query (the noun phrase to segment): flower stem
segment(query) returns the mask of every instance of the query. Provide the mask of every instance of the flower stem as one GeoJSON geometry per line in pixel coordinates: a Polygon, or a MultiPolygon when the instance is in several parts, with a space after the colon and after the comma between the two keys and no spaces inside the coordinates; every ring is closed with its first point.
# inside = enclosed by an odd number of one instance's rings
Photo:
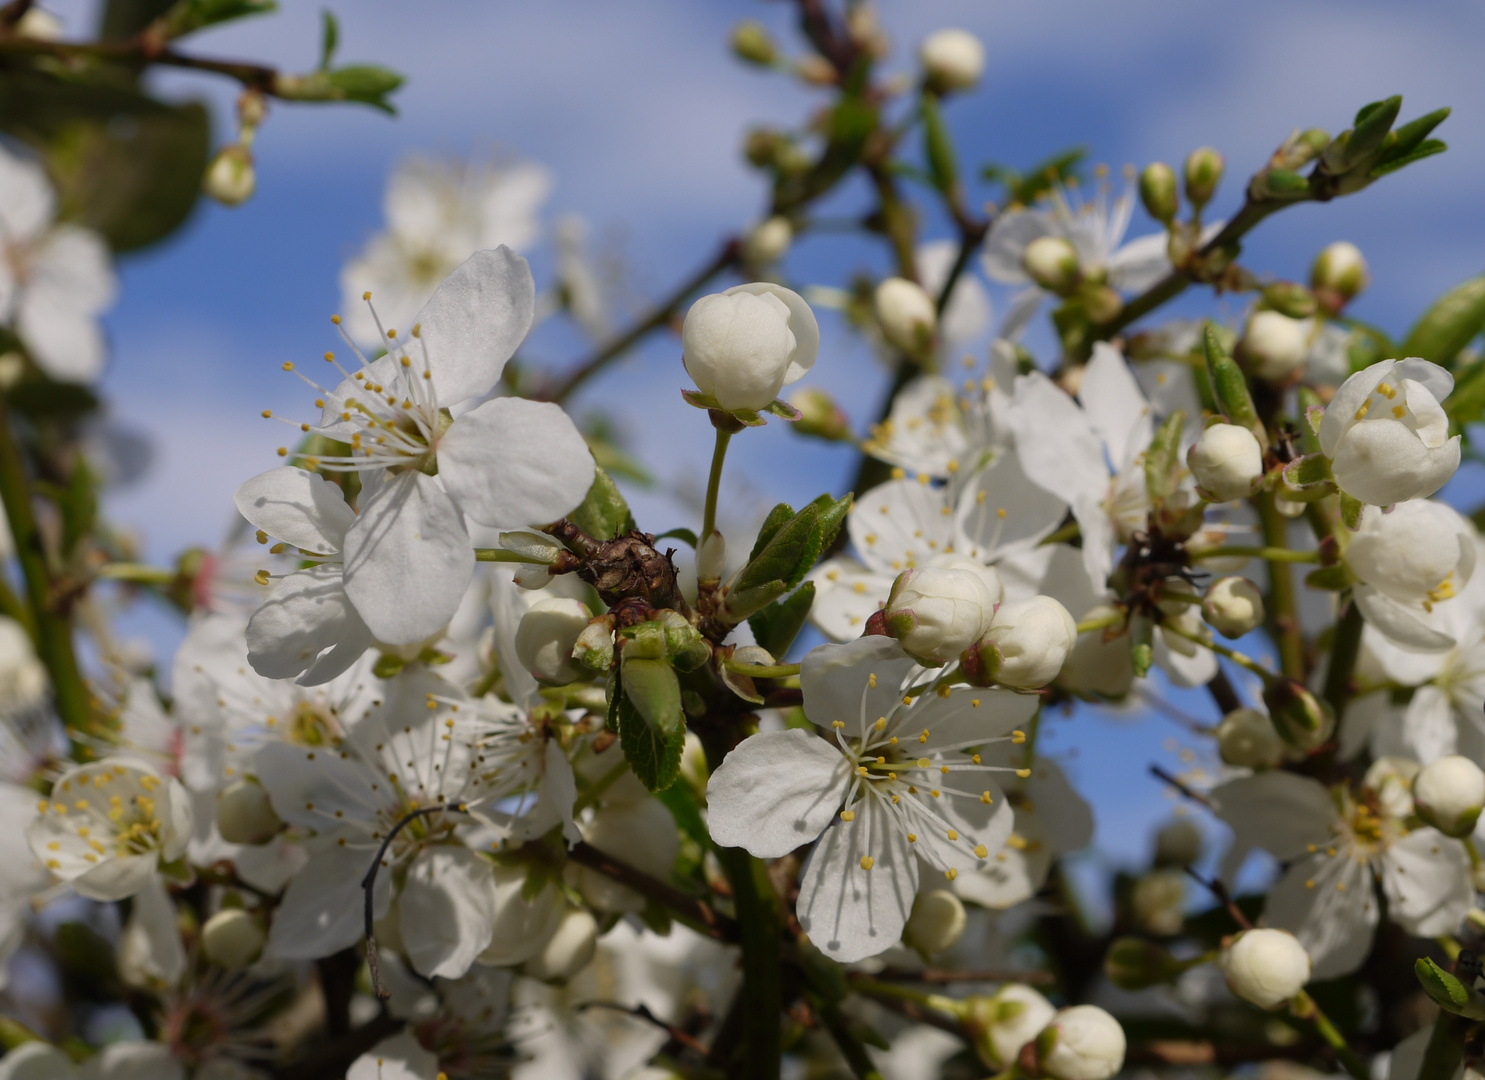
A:
{"type": "Polygon", "coordinates": [[[92,726],[93,713],[89,694],[77,663],[70,621],[54,602],[52,584],[40,533],[34,515],[24,464],[10,425],[8,409],[0,403],[0,499],[9,522],[32,613],[38,652],[51,678],[56,712],[66,728],[87,732],[92,726]]]}
{"type": "Polygon", "coordinates": [[[836,1003],[821,999],[815,1003],[821,1020],[845,1058],[857,1080],[885,1080],[882,1073],[876,1069],[862,1042],[851,1029],[848,1020],[836,1003]]]}
{"type": "Polygon", "coordinates": [[[98,572],[99,578],[142,585],[165,586],[175,581],[179,576],[176,570],[146,564],[126,562],[114,562],[101,567],[98,572]]]}
{"type": "Polygon", "coordinates": [[[1470,1022],[1464,1018],[1445,1011],[1440,1011],[1425,1051],[1423,1062],[1416,1080],[1451,1080],[1458,1070],[1464,1054],[1464,1036],[1470,1022]]]}
{"type": "Polygon", "coordinates": [[[729,657],[723,665],[727,670],[757,678],[775,679],[800,675],[801,664],[759,665],[739,662],[729,657]]]}
{"type": "MultiPolygon", "coordinates": [[[[1271,634],[1278,647],[1282,672],[1289,677],[1303,682],[1306,674],[1303,636],[1298,617],[1297,599],[1290,568],[1281,561],[1273,560],[1269,568],[1270,586],[1267,602],[1268,623],[1271,634]]],[[[1272,549],[1287,549],[1288,520],[1278,511],[1272,494],[1266,492],[1257,499],[1265,544],[1272,549]]]]}
{"type": "Polygon", "coordinates": [[[1352,683],[1356,664],[1358,660],[1364,623],[1356,602],[1353,598],[1337,622],[1331,646],[1329,664],[1322,696],[1331,706],[1338,721],[1342,717],[1345,706],[1353,690],[1352,683]]]}
{"type": "Polygon", "coordinates": [[[1320,554],[1315,551],[1296,551],[1281,547],[1251,546],[1234,546],[1217,547],[1203,551],[1193,556],[1193,561],[1198,562],[1221,558],[1238,557],[1261,558],[1272,562],[1293,563],[1318,563],[1320,554]]]}
{"type": "Polygon", "coordinates": [[[783,1002],[780,954],[780,925],[776,899],[764,864],[739,848],[714,847],[715,852],[732,889],[735,910],[741,933],[743,984],[739,992],[745,996],[742,1075],[760,1080],[779,1080],[782,1047],[781,1020],[783,1002]]]}
{"type": "MultiPolygon", "coordinates": [[[[1309,995],[1302,989],[1291,1004],[1291,1011],[1297,1018],[1309,1020],[1323,1040],[1333,1049],[1339,1062],[1355,1080],[1370,1080],[1370,1073],[1366,1065],[1349,1046],[1344,1037],[1309,995]]],[[[1462,1040],[1447,1074],[1440,1074],[1433,1080],[1449,1080],[1462,1052],[1462,1040]]],[[[1430,1080],[1426,1056],[1424,1068],[1418,1080],[1430,1080]]],[[[1446,1018],[1441,1014],[1439,1024],[1435,1029],[1435,1039],[1446,1018]]],[[[1434,1044],[1431,1040],[1428,1053],[1432,1053],[1434,1044]]]]}
{"type": "Polygon", "coordinates": [[[1083,621],[1076,624],[1076,630],[1079,635],[1108,628],[1122,621],[1126,616],[1125,612],[1117,610],[1107,614],[1083,621]]]}
{"type": "Polygon", "coordinates": [[[1221,656],[1225,657],[1268,681],[1278,676],[1244,654],[1213,640],[1209,640],[1198,634],[1188,633],[1172,623],[1161,623],[1162,631],[1182,638],[1207,648],[1221,656]]]}
{"type": "Polygon", "coordinates": [[[717,427],[714,449],[705,501],[703,523],[698,542],[704,544],[715,529],[716,511],[721,478],[725,457],[732,433],[717,427]]]}

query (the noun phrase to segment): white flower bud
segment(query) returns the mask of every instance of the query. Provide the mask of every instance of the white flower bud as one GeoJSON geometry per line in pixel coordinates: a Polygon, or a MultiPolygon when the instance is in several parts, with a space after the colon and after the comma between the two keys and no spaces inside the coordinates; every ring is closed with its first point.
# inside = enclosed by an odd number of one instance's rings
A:
{"type": "Polygon", "coordinates": [[[1231,639],[1239,638],[1262,625],[1265,617],[1265,609],[1261,593],[1251,581],[1242,577],[1230,576],[1218,579],[1209,586],[1201,607],[1203,618],[1222,635],[1231,639]]]}
{"type": "Polygon", "coordinates": [[[1284,743],[1270,719],[1258,710],[1242,708],[1228,713],[1219,725],[1217,733],[1220,756],[1226,764],[1238,767],[1255,768],[1269,768],[1275,766],[1283,759],[1284,743]]]}
{"type": "Polygon", "coordinates": [[[1042,1071],[1056,1080],[1108,1080],[1122,1069],[1126,1048],[1125,1035],[1118,1021],[1102,1008],[1090,1005],[1079,1005],[1059,1011],[1048,1026],[1039,1035],[1036,1044],[1042,1071]]]}
{"type": "Polygon", "coordinates": [[[555,932],[539,952],[524,964],[522,970],[529,977],[543,981],[565,981],[581,971],[592,959],[595,953],[598,936],[598,926],[593,916],[583,908],[568,906],[555,932]]]}
{"type": "MultiPolygon", "coordinates": [[[[47,669],[38,658],[31,638],[19,622],[7,616],[0,616],[0,711],[9,716],[17,717],[40,705],[46,696],[49,683],[47,669]]],[[[0,538],[0,549],[5,548],[4,538],[0,538]]],[[[0,550],[0,554],[8,558],[8,554],[0,550]]]]}
{"type": "Polygon", "coordinates": [[[879,282],[874,295],[874,307],[876,318],[885,337],[892,343],[905,351],[912,353],[919,351],[936,330],[937,316],[934,301],[920,285],[901,277],[892,277],[879,282]]]}
{"type": "Polygon", "coordinates": [[[994,607],[994,599],[982,578],[975,573],[963,569],[926,567],[905,571],[895,580],[885,607],[886,629],[901,642],[905,650],[925,665],[934,666],[951,662],[978,640],[990,622],[994,607]]]}
{"type": "Polygon", "coordinates": [[[982,44],[975,35],[961,29],[945,28],[930,34],[919,47],[919,59],[929,84],[942,91],[965,90],[973,87],[979,80],[985,68],[985,52],[982,44]]]}
{"type": "Polygon", "coordinates": [[[1007,983],[991,997],[976,997],[968,999],[964,1024],[981,1059],[994,1070],[1001,1071],[1017,1060],[1022,1048],[1044,1030],[1055,1014],[1055,1009],[1037,990],[1023,984],[1007,983]]]}
{"type": "Polygon", "coordinates": [[[967,919],[963,904],[955,894],[946,890],[936,889],[917,894],[903,933],[903,942],[929,956],[937,956],[954,946],[963,934],[967,919]]]}
{"type": "Polygon", "coordinates": [[[1275,311],[1266,310],[1255,313],[1251,318],[1239,347],[1242,356],[1254,374],[1261,378],[1276,381],[1284,380],[1301,367],[1308,352],[1306,323],[1275,311]]]}
{"type": "Polygon", "coordinates": [[[1317,256],[1311,271],[1311,285],[1314,290],[1332,294],[1343,303],[1350,300],[1367,286],[1369,279],[1368,267],[1365,258],[1356,246],[1348,242],[1341,241],[1330,244],[1317,256]]]}
{"type": "Polygon", "coordinates": [[[550,597],[535,602],[522,617],[515,635],[515,650],[522,665],[541,682],[551,685],[565,685],[582,677],[585,673],[573,660],[574,648],[592,618],[592,612],[579,601],[564,597],[550,597]]]}
{"type": "Polygon", "coordinates": [[[201,944],[207,958],[213,963],[228,969],[244,968],[258,958],[266,941],[266,935],[257,918],[241,908],[228,908],[218,912],[206,921],[201,930],[201,944]]]}
{"type": "Polygon", "coordinates": [[[1469,758],[1451,754],[1424,766],[1413,781],[1413,801],[1418,814],[1429,824],[1449,837],[1464,837],[1472,832],[1485,804],[1485,773],[1469,758]]]}
{"type": "Polygon", "coordinates": [[[1414,815],[1413,783],[1422,767],[1420,763],[1410,758],[1384,755],[1373,761],[1363,776],[1362,787],[1373,796],[1376,804],[1384,816],[1395,818],[1405,818],[1414,815]]]}
{"type": "Polygon", "coordinates": [[[263,844],[279,832],[284,824],[274,810],[266,790],[254,777],[236,781],[220,792],[217,798],[217,828],[225,842],[239,844],[263,844]]]}
{"type": "Polygon", "coordinates": [[[757,265],[765,265],[775,263],[787,253],[793,241],[793,230],[788,218],[776,215],[753,227],[744,243],[744,255],[748,262],[757,265]]]}
{"type": "Polygon", "coordinates": [[[1135,883],[1130,897],[1130,905],[1136,924],[1147,933],[1158,936],[1169,936],[1179,933],[1184,923],[1183,907],[1186,891],[1186,876],[1183,870],[1161,869],[1141,876],[1135,883]]]}
{"type": "Polygon", "coordinates": [[[1156,840],[1155,863],[1160,866],[1191,866],[1200,858],[1203,842],[1201,830],[1194,822],[1185,817],[1168,823],[1158,832],[1156,840]]]}
{"type": "Polygon", "coordinates": [[[245,146],[233,144],[222,148],[208,167],[203,180],[203,191],[210,197],[227,206],[237,206],[251,198],[256,189],[256,178],[252,154],[245,146]]]}
{"type": "Polygon", "coordinates": [[[688,311],[682,332],[685,368],[703,395],[713,398],[723,410],[760,410],[777,400],[781,387],[799,380],[813,365],[818,351],[819,333],[813,312],[798,294],[769,282],[756,282],[699,298],[688,311]]]}
{"type": "Polygon", "coordinates": [[[1076,623],[1063,605],[1051,597],[1039,595],[1023,600],[1004,603],[996,610],[987,629],[978,642],[976,652],[980,671],[972,675],[976,682],[994,683],[1020,689],[1039,689],[1055,679],[1077,641],[1076,623]]]}
{"type": "Polygon", "coordinates": [[[1334,478],[1341,490],[1364,503],[1383,506],[1432,495],[1453,475],[1460,462],[1460,436],[1448,437],[1449,419],[1440,403],[1453,390],[1453,377],[1439,366],[1415,357],[1402,360],[1384,360],[1346,378],[1328,405],[1318,431],[1321,452],[1331,459],[1334,478]]]}
{"type": "Polygon", "coordinates": [[[1077,252],[1071,243],[1062,237],[1041,236],[1027,244],[1022,256],[1022,268],[1033,281],[1044,288],[1059,294],[1067,293],[1077,285],[1080,275],[1080,266],[1077,252]]]}
{"type": "Polygon", "coordinates": [[[727,547],[721,531],[713,530],[712,534],[701,542],[696,554],[696,568],[698,580],[709,581],[719,581],[725,567],[727,547]]]}
{"type": "Polygon", "coordinates": [[[1264,475],[1262,449],[1255,435],[1247,428],[1224,423],[1208,426],[1188,452],[1187,461],[1202,493],[1212,501],[1221,502],[1247,497],[1253,493],[1264,475]]]}
{"type": "Polygon", "coordinates": [[[1259,928],[1241,932],[1224,951],[1219,962],[1229,986],[1236,995],[1264,1009],[1274,1009],[1295,996],[1311,978],[1311,960],[1306,950],[1290,932],[1276,929],[1259,928]]]}

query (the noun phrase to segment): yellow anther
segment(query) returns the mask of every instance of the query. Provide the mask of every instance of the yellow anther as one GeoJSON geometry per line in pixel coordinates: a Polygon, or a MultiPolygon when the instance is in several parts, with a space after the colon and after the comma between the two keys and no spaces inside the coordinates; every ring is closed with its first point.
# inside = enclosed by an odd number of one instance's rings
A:
{"type": "Polygon", "coordinates": [[[1307,879],[1304,884],[1306,889],[1313,889],[1315,886],[1315,881],[1312,879],[1307,879]]]}
{"type": "Polygon", "coordinates": [[[930,735],[929,729],[925,728],[918,737],[919,744],[926,744],[930,735]]]}
{"type": "Polygon", "coordinates": [[[956,868],[949,868],[945,873],[946,878],[951,881],[956,880],[958,872],[956,868]]]}
{"type": "Polygon", "coordinates": [[[931,797],[936,798],[941,798],[941,791],[938,789],[931,789],[930,792],[931,797]]]}
{"type": "Polygon", "coordinates": [[[882,765],[886,764],[886,758],[883,756],[879,756],[876,758],[876,762],[878,765],[882,765]]]}
{"type": "Polygon", "coordinates": [[[272,413],[270,409],[266,409],[262,411],[261,416],[264,418],[272,418],[272,413]]]}
{"type": "Polygon", "coordinates": [[[971,704],[973,708],[977,708],[981,705],[980,699],[972,699],[971,704]]]}
{"type": "Polygon", "coordinates": [[[341,321],[341,317],[338,315],[332,315],[331,320],[332,324],[336,325],[340,325],[341,321]]]}
{"type": "Polygon", "coordinates": [[[988,856],[988,848],[982,844],[974,847],[974,853],[978,858],[983,859],[988,856]]]}
{"type": "Polygon", "coordinates": [[[292,361],[286,361],[281,365],[283,371],[290,372],[294,370],[294,365],[292,361]]]}
{"type": "Polygon", "coordinates": [[[930,477],[926,474],[919,474],[917,478],[920,485],[925,486],[929,485],[930,477]]]}
{"type": "Polygon", "coordinates": [[[397,335],[397,331],[394,329],[389,329],[385,335],[390,339],[395,339],[397,335]]]}
{"type": "Polygon", "coordinates": [[[45,813],[49,808],[49,804],[47,800],[40,800],[37,804],[37,811],[40,813],[45,813]]]}
{"type": "Polygon", "coordinates": [[[1360,406],[1355,415],[1355,419],[1359,421],[1365,419],[1371,407],[1371,401],[1369,399],[1360,406]]]}
{"type": "Polygon", "coordinates": [[[270,554],[278,555],[284,553],[287,549],[287,545],[281,542],[273,545],[269,550],[270,554]]]}
{"type": "Polygon", "coordinates": [[[859,594],[864,594],[866,591],[866,585],[862,582],[858,582],[853,585],[853,591],[859,594]]]}
{"type": "Polygon", "coordinates": [[[258,529],[255,534],[256,539],[259,544],[266,544],[268,541],[268,535],[264,530],[258,529]]]}
{"type": "Polygon", "coordinates": [[[895,735],[889,738],[889,744],[895,747],[898,743],[898,739],[895,735]]]}
{"type": "Polygon", "coordinates": [[[837,720],[832,721],[832,726],[837,729],[843,729],[845,725],[843,721],[837,720]]]}
{"type": "Polygon", "coordinates": [[[853,821],[855,817],[855,814],[853,810],[843,810],[840,814],[841,820],[847,822],[853,821]]]}
{"type": "Polygon", "coordinates": [[[1396,396],[1397,390],[1388,383],[1382,382],[1377,387],[1375,391],[1390,400],[1396,396]]]}
{"type": "Polygon", "coordinates": [[[949,829],[946,834],[949,841],[957,841],[958,837],[957,830],[949,829]]]}
{"type": "Polygon", "coordinates": [[[940,767],[941,774],[946,775],[950,773],[950,767],[946,764],[940,767]]]}
{"type": "Polygon", "coordinates": [[[879,732],[884,730],[887,725],[887,721],[885,717],[879,717],[873,725],[875,730],[879,732]]]}
{"type": "Polygon", "coordinates": [[[277,455],[281,457],[285,457],[288,455],[288,451],[287,447],[280,446],[282,447],[277,448],[277,455]]]}
{"type": "Polygon", "coordinates": [[[862,869],[868,871],[872,869],[875,863],[874,857],[869,856],[863,856],[860,860],[860,865],[862,869]]]}
{"type": "Polygon", "coordinates": [[[906,470],[900,467],[894,467],[891,472],[891,476],[893,480],[903,480],[906,476],[906,470]]]}
{"type": "Polygon", "coordinates": [[[1016,770],[1016,774],[1018,778],[1025,779],[1029,778],[1031,774],[1031,770],[1028,768],[1021,768],[1016,770]]]}
{"type": "Polygon", "coordinates": [[[363,301],[369,301],[372,295],[370,291],[364,292],[362,297],[363,301]]]}
{"type": "Polygon", "coordinates": [[[403,368],[411,368],[411,359],[405,355],[401,357],[400,363],[403,368]]]}
{"type": "Polygon", "coordinates": [[[255,574],[254,579],[257,584],[261,586],[265,586],[269,584],[270,580],[269,570],[261,569],[255,574]]]}
{"type": "Polygon", "coordinates": [[[1004,519],[1007,517],[1007,510],[1003,507],[998,507],[996,511],[997,518],[1004,519]]]}
{"type": "Polygon", "coordinates": [[[940,698],[950,698],[952,687],[945,685],[939,687],[936,692],[940,698]]]}
{"type": "Polygon", "coordinates": [[[907,834],[907,838],[908,842],[912,843],[916,842],[917,838],[916,834],[910,832],[907,834]]]}
{"type": "Polygon", "coordinates": [[[870,689],[875,689],[877,685],[877,678],[875,673],[870,673],[868,679],[868,685],[870,689]]]}
{"type": "Polygon", "coordinates": [[[981,764],[981,759],[980,755],[976,753],[971,756],[972,763],[976,765],[981,764]]]}
{"type": "Polygon", "coordinates": [[[863,766],[858,766],[857,771],[858,776],[865,778],[869,775],[867,767],[863,766]]]}
{"type": "Polygon", "coordinates": [[[1017,745],[1024,744],[1026,740],[1026,733],[1022,730],[1016,729],[1011,734],[1011,741],[1017,745]]]}

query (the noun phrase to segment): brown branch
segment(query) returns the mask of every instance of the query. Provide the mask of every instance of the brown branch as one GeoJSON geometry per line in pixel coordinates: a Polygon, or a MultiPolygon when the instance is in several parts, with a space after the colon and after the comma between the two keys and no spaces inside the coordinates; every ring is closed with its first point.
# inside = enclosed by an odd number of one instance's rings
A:
{"type": "Polygon", "coordinates": [[[671,1040],[703,1056],[707,1053],[707,1048],[693,1036],[681,1029],[657,1016],[643,1003],[633,1006],[627,1006],[613,1001],[596,1000],[581,1003],[575,1007],[577,1011],[599,1008],[615,1011],[646,1021],[665,1031],[671,1040]]]}
{"type": "Polygon", "coordinates": [[[916,970],[887,968],[872,977],[884,981],[899,981],[943,985],[965,982],[1011,982],[1032,985],[1052,984],[1056,981],[1053,973],[1040,971],[1011,969],[953,970],[929,968],[916,970]]]}
{"type": "Polygon", "coordinates": [[[1237,905],[1224,883],[1218,878],[1205,878],[1188,865],[1184,870],[1190,877],[1208,890],[1218,902],[1224,906],[1242,930],[1252,929],[1252,923],[1237,905]]]}
{"type": "Polygon", "coordinates": [[[1160,766],[1152,764],[1149,768],[1150,773],[1159,779],[1173,787],[1185,797],[1210,809],[1212,808],[1212,803],[1206,795],[1193,789],[1160,766]]]}
{"type": "Polygon", "coordinates": [[[739,927],[734,919],[718,911],[705,901],[690,895],[598,850],[585,842],[580,842],[567,852],[570,860],[613,879],[663,907],[700,932],[721,941],[734,942],[739,939],[739,927]]]}

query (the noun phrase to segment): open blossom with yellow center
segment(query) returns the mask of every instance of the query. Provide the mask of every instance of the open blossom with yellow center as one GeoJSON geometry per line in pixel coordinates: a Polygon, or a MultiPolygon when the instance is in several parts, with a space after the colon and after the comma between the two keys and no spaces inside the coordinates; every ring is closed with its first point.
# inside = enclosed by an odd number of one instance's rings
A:
{"type": "Polygon", "coordinates": [[[370,361],[350,344],[359,366],[349,371],[328,352],[325,358],[342,378],[331,390],[314,383],[319,422],[291,424],[300,434],[316,434],[349,446],[348,454],[291,456],[309,469],[361,473],[364,483],[354,511],[289,468],[276,469],[242,485],[234,500],[264,541],[274,537],[319,564],[286,577],[260,610],[252,659],[260,673],[283,678],[312,669],[316,678],[334,677],[346,664],[321,671],[320,654],[328,648],[355,657],[374,640],[393,645],[414,645],[440,633],[451,619],[472,576],[475,559],[464,519],[499,528],[553,522],[582,502],[594,478],[594,461],[571,419],[555,404],[500,397],[454,416],[452,409],[489,393],[534,321],[535,287],[525,260],[502,247],[474,254],[442,283],[407,334],[384,329],[385,355],[370,361]],[[305,630],[320,623],[321,634],[305,630]]]}
{"type": "Polygon", "coordinates": [[[920,858],[951,880],[992,860],[1011,834],[1013,814],[992,775],[1016,772],[1013,767],[988,763],[979,751],[994,744],[1025,740],[1017,728],[1032,718],[1038,699],[1009,692],[961,687],[935,689],[918,665],[890,638],[874,636],[815,649],[803,660],[801,679],[805,710],[821,731],[797,729],[753,735],[733,750],[710,779],[707,793],[711,836],[719,845],[743,847],[759,858],[777,858],[819,839],[804,868],[797,909],[801,925],[816,945],[835,959],[853,962],[897,944],[918,888],[920,858]]]}
{"type": "Polygon", "coordinates": [[[192,814],[188,796],[178,781],[163,779],[152,770],[128,761],[109,760],[73,767],[56,782],[49,799],[41,800],[27,835],[32,850],[51,872],[88,898],[107,901],[123,899],[138,893],[151,879],[162,863],[171,863],[183,856],[192,831],[192,814]]]}
{"type": "Polygon", "coordinates": [[[1453,932],[1474,900],[1469,859],[1462,844],[1429,827],[1408,829],[1411,804],[1406,780],[1417,764],[1385,757],[1373,765],[1360,789],[1328,788],[1313,779],[1282,771],[1264,772],[1225,783],[1211,792],[1218,815],[1234,830],[1235,840],[1225,863],[1223,876],[1231,880],[1252,848],[1263,848],[1288,866],[1269,894],[1264,916],[1267,924],[1293,932],[1313,957],[1315,978],[1329,978],[1353,972],[1367,956],[1380,915],[1375,889],[1379,883],[1386,898],[1388,917],[1409,933],[1426,938],[1453,932]]]}

